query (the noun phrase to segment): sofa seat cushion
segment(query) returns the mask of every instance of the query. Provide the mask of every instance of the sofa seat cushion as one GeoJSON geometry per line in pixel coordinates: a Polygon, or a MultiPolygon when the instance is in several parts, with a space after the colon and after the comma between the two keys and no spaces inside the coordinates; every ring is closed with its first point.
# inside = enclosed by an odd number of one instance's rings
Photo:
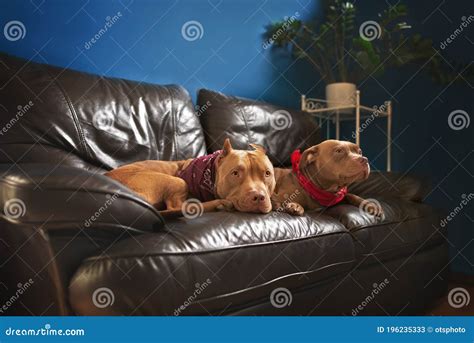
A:
{"type": "Polygon", "coordinates": [[[369,260],[384,260],[398,257],[404,255],[408,256],[416,250],[433,245],[440,244],[445,238],[445,231],[440,226],[440,217],[436,210],[428,205],[386,196],[382,196],[366,200],[378,202],[383,209],[384,213],[383,219],[378,219],[370,215],[363,210],[351,205],[340,205],[327,209],[324,214],[331,216],[341,222],[353,235],[358,258],[364,258],[369,260]]]}
{"type": "Polygon", "coordinates": [[[85,260],[71,281],[69,290],[72,308],[78,315],[113,314],[136,315],[215,314],[238,307],[252,301],[267,301],[272,291],[278,287],[293,289],[302,287],[349,272],[355,260],[353,241],[350,234],[341,223],[328,216],[313,212],[301,217],[292,217],[286,214],[274,213],[263,215],[236,213],[209,213],[195,219],[181,219],[168,222],[165,231],[133,237],[119,242],[99,256],[85,260]],[[100,307],[94,305],[94,292],[105,287],[115,297],[112,306],[100,307]]]}

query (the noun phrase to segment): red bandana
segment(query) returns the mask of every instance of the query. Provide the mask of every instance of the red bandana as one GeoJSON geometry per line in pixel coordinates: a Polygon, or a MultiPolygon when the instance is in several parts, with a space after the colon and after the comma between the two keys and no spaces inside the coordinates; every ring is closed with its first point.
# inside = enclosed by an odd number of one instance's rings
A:
{"type": "Polygon", "coordinates": [[[317,201],[320,205],[328,207],[335,205],[342,201],[347,193],[348,192],[347,187],[343,187],[335,193],[329,192],[318,187],[302,174],[299,167],[301,156],[300,150],[298,149],[293,152],[291,156],[291,161],[293,170],[297,177],[298,181],[303,188],[310,196],[313,200],[317,201]]]}

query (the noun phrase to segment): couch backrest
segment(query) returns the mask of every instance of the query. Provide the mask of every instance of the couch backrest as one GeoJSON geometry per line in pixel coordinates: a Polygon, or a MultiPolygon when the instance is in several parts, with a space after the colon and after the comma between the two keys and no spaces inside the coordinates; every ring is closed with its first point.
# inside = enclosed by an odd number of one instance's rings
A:
{"type": "Polygon", "coordinates": [[[206,150],[202,128],[194,110],[190,96],[183,87],[172,85],[164,86],[104,77],[27,61],[0,53],[0,163],[53,163],[91,169],[106,170],[139,160],[155,159],[172,160],[189,158],[204,154],[206,150]]]}
{"type": "Polygon", "coordinates": [[[232,141],[234,148],[247,149],[250,143],[259,144],[265,147],[270,159],[275,166],[290,166],[290,155],[296,148],[305,149],[321,142],[320,129],[315,120],[305,112],[259,101],[226,95],[213,91],[201,89],[198,95],[198,101],[199,109],[197,113],[200,117],[204,131],[208,148],[211,152],[218,149],[222,146],[224,138],[229,137],[232,141]]]}

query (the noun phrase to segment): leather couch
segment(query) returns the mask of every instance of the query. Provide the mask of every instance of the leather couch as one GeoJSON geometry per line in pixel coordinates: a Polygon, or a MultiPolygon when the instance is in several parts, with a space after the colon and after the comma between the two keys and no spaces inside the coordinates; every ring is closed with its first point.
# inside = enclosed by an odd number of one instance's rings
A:
{"type": "Polygon", "coordinates": [[[287,165],[289,153],[295,148],[315,144],[320,140],[317,126],[302,112],[204,90],[199,92],[198,107],[194,108],[189,94],[181,86],[163,86],[103,77],[31,62],[2,54],[0,58],[0,202],[2,213],[0,220],[0,314],[13,315],[380,315],[419,314],[446,291],[448,259],[444,228],[439,228],[440,212],[420,201],[430,190],[426,182],[408,174],[373,172],[368,180],[352,187],[352,192],[378,200],[386,213],[381,221],[352,206],[341,204],[321,212],[311,211],[300,218],[273,212],[266,215],[222,212],[206,214],[194,219],[163,220],[155,209],[122,185],[102,175],[107,170],[133,161],[149,159],[175,160],[198,156],[218,148],[227,135],[239,148],[253,142],[265,145],[275,165],[287,165]],[[291,114],[292,124],[287,128],[274,130],[275,110],[291,114]]]}

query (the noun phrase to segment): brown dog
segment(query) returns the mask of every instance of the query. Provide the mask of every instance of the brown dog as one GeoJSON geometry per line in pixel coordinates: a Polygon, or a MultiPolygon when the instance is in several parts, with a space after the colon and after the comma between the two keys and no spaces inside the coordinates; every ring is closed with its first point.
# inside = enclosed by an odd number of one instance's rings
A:
{"type": "Polygon", "coordinates": [[[274,169],[263,148],[256,145],[251,145],[255,151],[233,150],[230,141],[226,139],[222,150],[209,155],[193,159],[178,161],[142,161],[119,167],[105,174],[127,186],[157,208],[164,216],[183,215],[183,205],[189,197],[196,198],[202,202],[200,212],[214,211],[220,209],[234,209],[244,212],[267,213],[272,210],[270,197],[275,187],[274,169]]]}
{"type": "MultiPolygon", "coordinates": [[[[276,187],[272,197],[273,209],[295,215],[302,215],[305,209],[310,210],[334,205],[343,200],[355,206],[359,206],[364,200],[356,195],[347,193],[347,186],[354,182],[368,179],[370,169],[367,158],[363,156],[359,146],[351,142],[332,140],[328,140],[305,150],[301,155],[296,150],[292,155],[292,169],[275,168],[276,187]]],[[[369,213],[377,217],[383,215],[381,206],[368,206],[369,213]]]]}

